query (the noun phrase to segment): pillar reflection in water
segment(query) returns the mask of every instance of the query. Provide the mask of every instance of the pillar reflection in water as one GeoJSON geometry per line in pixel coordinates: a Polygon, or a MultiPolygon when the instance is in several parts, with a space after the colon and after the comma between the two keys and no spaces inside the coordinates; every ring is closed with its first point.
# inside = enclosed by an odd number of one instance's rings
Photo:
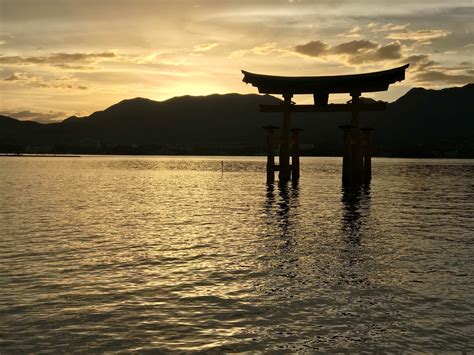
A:
{"type": "Polygon", "coordinates": [[[342,268],[340,276],[340,282],[354,284],[366,283],[368,279],[367,273],[368,269],[367,262],[363,245],[363,238],[370,237],[364,234],[364,228],[370,213],[370,187],[366,186],[354,188],[343,187],[342,192],[341,205],[342,209],[341,224],[341,232],[344,242],[341,252],[341,256],[342,268]]]}
{"type": "Polygon", "coordinates": [[[291,208],[296,206],[296,204],[299,194],[299,188],[298,181],[293,181],[289,182],[280,182],[277,184],[267,183],[267,187],[265,209],[269,216],[273,221],[277,221],[282,237],[288,236],[291,225],[290,218],[291,220],[291,208]],[[275,196],[275,186],[278,192],[278,197],[275,196]],[[271,216],[273,210],[276,215],[271,216]]]}
{"type": "Polygon", "coordinates": [[[271,245],[268,245],[269,250],[273,250],[270,263],[273,264],[272,268],[277,275],[282,276],[286,278],[293,279],[297,276],[299,268],[298,263],[298,259],[294,255],[296,246],[295,235],[297,231],[294,217],[297,215],[296,210],[299,192],[298,181],[291,181],[289,182],[281,182],[277,184],[267,184],[267,189],[265,207],[265,211],[268,219],[269,233],[273,234],[271,241],[271,245]]]}
{"type": "Polygon", "coordinates": [[[342,187],[342,196],[341,200],[342,204],[342,230],[344,235],[347,236],[347,241],[354,245],[359,245],[361,240],[361,227],[370,209],[370,186],[362,186],[354,188],[342,187]]]}

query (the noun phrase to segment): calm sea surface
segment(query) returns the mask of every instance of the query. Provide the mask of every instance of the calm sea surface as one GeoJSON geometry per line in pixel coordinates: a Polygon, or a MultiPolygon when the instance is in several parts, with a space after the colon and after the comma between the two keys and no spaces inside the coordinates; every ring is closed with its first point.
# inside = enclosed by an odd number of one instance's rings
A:
{"type": "Polygon", "coordinates": [[[302,158],[302,181],[296,186],[265,185],[265,158],[193,157],[106,157],[52,158],[0,157],[0,353],[24,352],[183,351],[326,351],[331,350],[406,351],[474,350],[474,160],[426,160],[374,159],[374,179],[370,188],[353,193],[341,191],[339,158],[302,158]]]}

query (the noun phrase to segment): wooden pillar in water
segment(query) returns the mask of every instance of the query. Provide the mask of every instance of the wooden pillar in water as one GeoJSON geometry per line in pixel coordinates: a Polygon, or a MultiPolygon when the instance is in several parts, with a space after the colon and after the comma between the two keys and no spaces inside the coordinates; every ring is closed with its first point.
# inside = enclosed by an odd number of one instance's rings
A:
{"type": "Polygon", "coordinates": [[[343,132],[343,162],[342,181],[344,185],[348,185],[352,184],[352,129],[352,125],[346,125],[344,126],[340,126],[340,128],[343,132]]]}
{"type": "Polygon", "coordinates": [[[364,128],[361,130],[362,134],[363,148],[364,172],[364,183],[369,184],[371,180],[372,176],[371,171],[371,166],[372,148],[373,150],[372,143],[372,136],[373,128],[364,128]]]}
{"type": "Polygon", "coordinates": [[[284,102],[282,103],[285,107],[283,114],[283,118],[281,134],[279,158],[279,181],[284,182],[289,181],[291,177],[290,162],[290,128],[291,110],[290,112],[292,94],[284,94],[284,102]]]}
{"type": "MultiPolygon", "coordinates": [[[[359,112],[357,109],[353,109],[352,112],[351,124],[352,128],[352,148],[351,146],[352,156],[351,162],[352,164],[351,168],[352,176],[351,183],[355,185],[362,184],[364,179],[363,178],[363,163],[362,144],[361,133],[359,119],[359,112]]],[[[360,93],[351,93],[352,99],[352,103],[355,105],[360,102],[360,93]]]]}
{"type": "Polygon", "coordinates": [[[291,168],[292,180],[298,180],[300,176],[300,158],[299,143],[300,145],[299,138],[299,132],[302,130],[298,128],[293,128],[292,130],[291,128],[292,136],[291,156],[292,154],[291,168]]]}
{"type": "Polygon", "coordinates": [[[267,183],[274,183],[275,163],[275,152],[274,154],[276,142],[275,135],[275,130],[280,127],[274,126],[263,126],[267,133],[267,163],[266,167],[267,175],[267,183]]]}

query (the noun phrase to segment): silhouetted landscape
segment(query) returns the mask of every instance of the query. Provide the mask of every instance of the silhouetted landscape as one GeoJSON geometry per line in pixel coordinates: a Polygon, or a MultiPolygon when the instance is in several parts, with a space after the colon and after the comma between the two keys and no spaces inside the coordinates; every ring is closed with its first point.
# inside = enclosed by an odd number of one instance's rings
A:
{"type": "Polygon", "coordinates": [[[204,0],[0,0],[0,354],[132,353],[136,354],[325,353],[474,353],[474,217],[474,2],[470,0],[345,0],[204,0]]]}
{"type": "MultiPolygon", "coordinates": [[[[0,115],[0,151],[4,153],[97,154],[179,154],[259,155],[264,153],[265,135],[262,126],[270,124],[280,125],[280,115],[259,113],[258,104],[274,104],[281,101],[273,96],[227,94],[203,96],[182,96],[160,102],[139,98],[122,101],[102,111],[98,111],[86,117],[70,117],[59,123],[44,124],[30,121],[21,121],[0,115]]],[[[423,157],[474,157],[474,108],[470,101],[474,96],[474,83],[463,87],[434,90],[414,88],[394,102],[389,104],[386,111],[361,115],[362,125],[375,128],[374,141],[374,156],[423,157]]],[[[319,113],[315,114],[294,114],[292,126],[304,129],[302,133],[302,155],[327,156],[338,156],[341,152],[341,134],[338,126],[348,123],[349,115],[341,113],[319,113]]]]}

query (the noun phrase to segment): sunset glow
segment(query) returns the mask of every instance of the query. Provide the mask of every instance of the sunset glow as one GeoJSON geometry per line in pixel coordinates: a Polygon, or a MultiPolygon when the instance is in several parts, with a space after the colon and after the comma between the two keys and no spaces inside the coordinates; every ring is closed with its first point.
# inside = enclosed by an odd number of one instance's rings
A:
{"type": "Polygon", "coordinates": [[[243,93],[255,92],[254,88],[243,83],[240,69],[278,75],[327,75],[380,70],[411,62],[406,81],[393,87],[389,93],[381,93],[373,97],[392,101],[414,86],[433,87],[459,86],[474,81],[472,57],[474,49],[473,26],[474,7],[471,0],[440,1],[430,0],[417,3],[410,1],[355,1],[347,2],[291,0],[287,1],[256,0],[252,1],[150,1],[103,0],[99,1],[19,0],[0,0],[0,114],[22,119],[32,119],[44,121],[59,120],[71,115],[87,115],[96,110],[101,110],[123,99],[141,96],[160,101],[175,96],[234,92],[243,93]]]}

